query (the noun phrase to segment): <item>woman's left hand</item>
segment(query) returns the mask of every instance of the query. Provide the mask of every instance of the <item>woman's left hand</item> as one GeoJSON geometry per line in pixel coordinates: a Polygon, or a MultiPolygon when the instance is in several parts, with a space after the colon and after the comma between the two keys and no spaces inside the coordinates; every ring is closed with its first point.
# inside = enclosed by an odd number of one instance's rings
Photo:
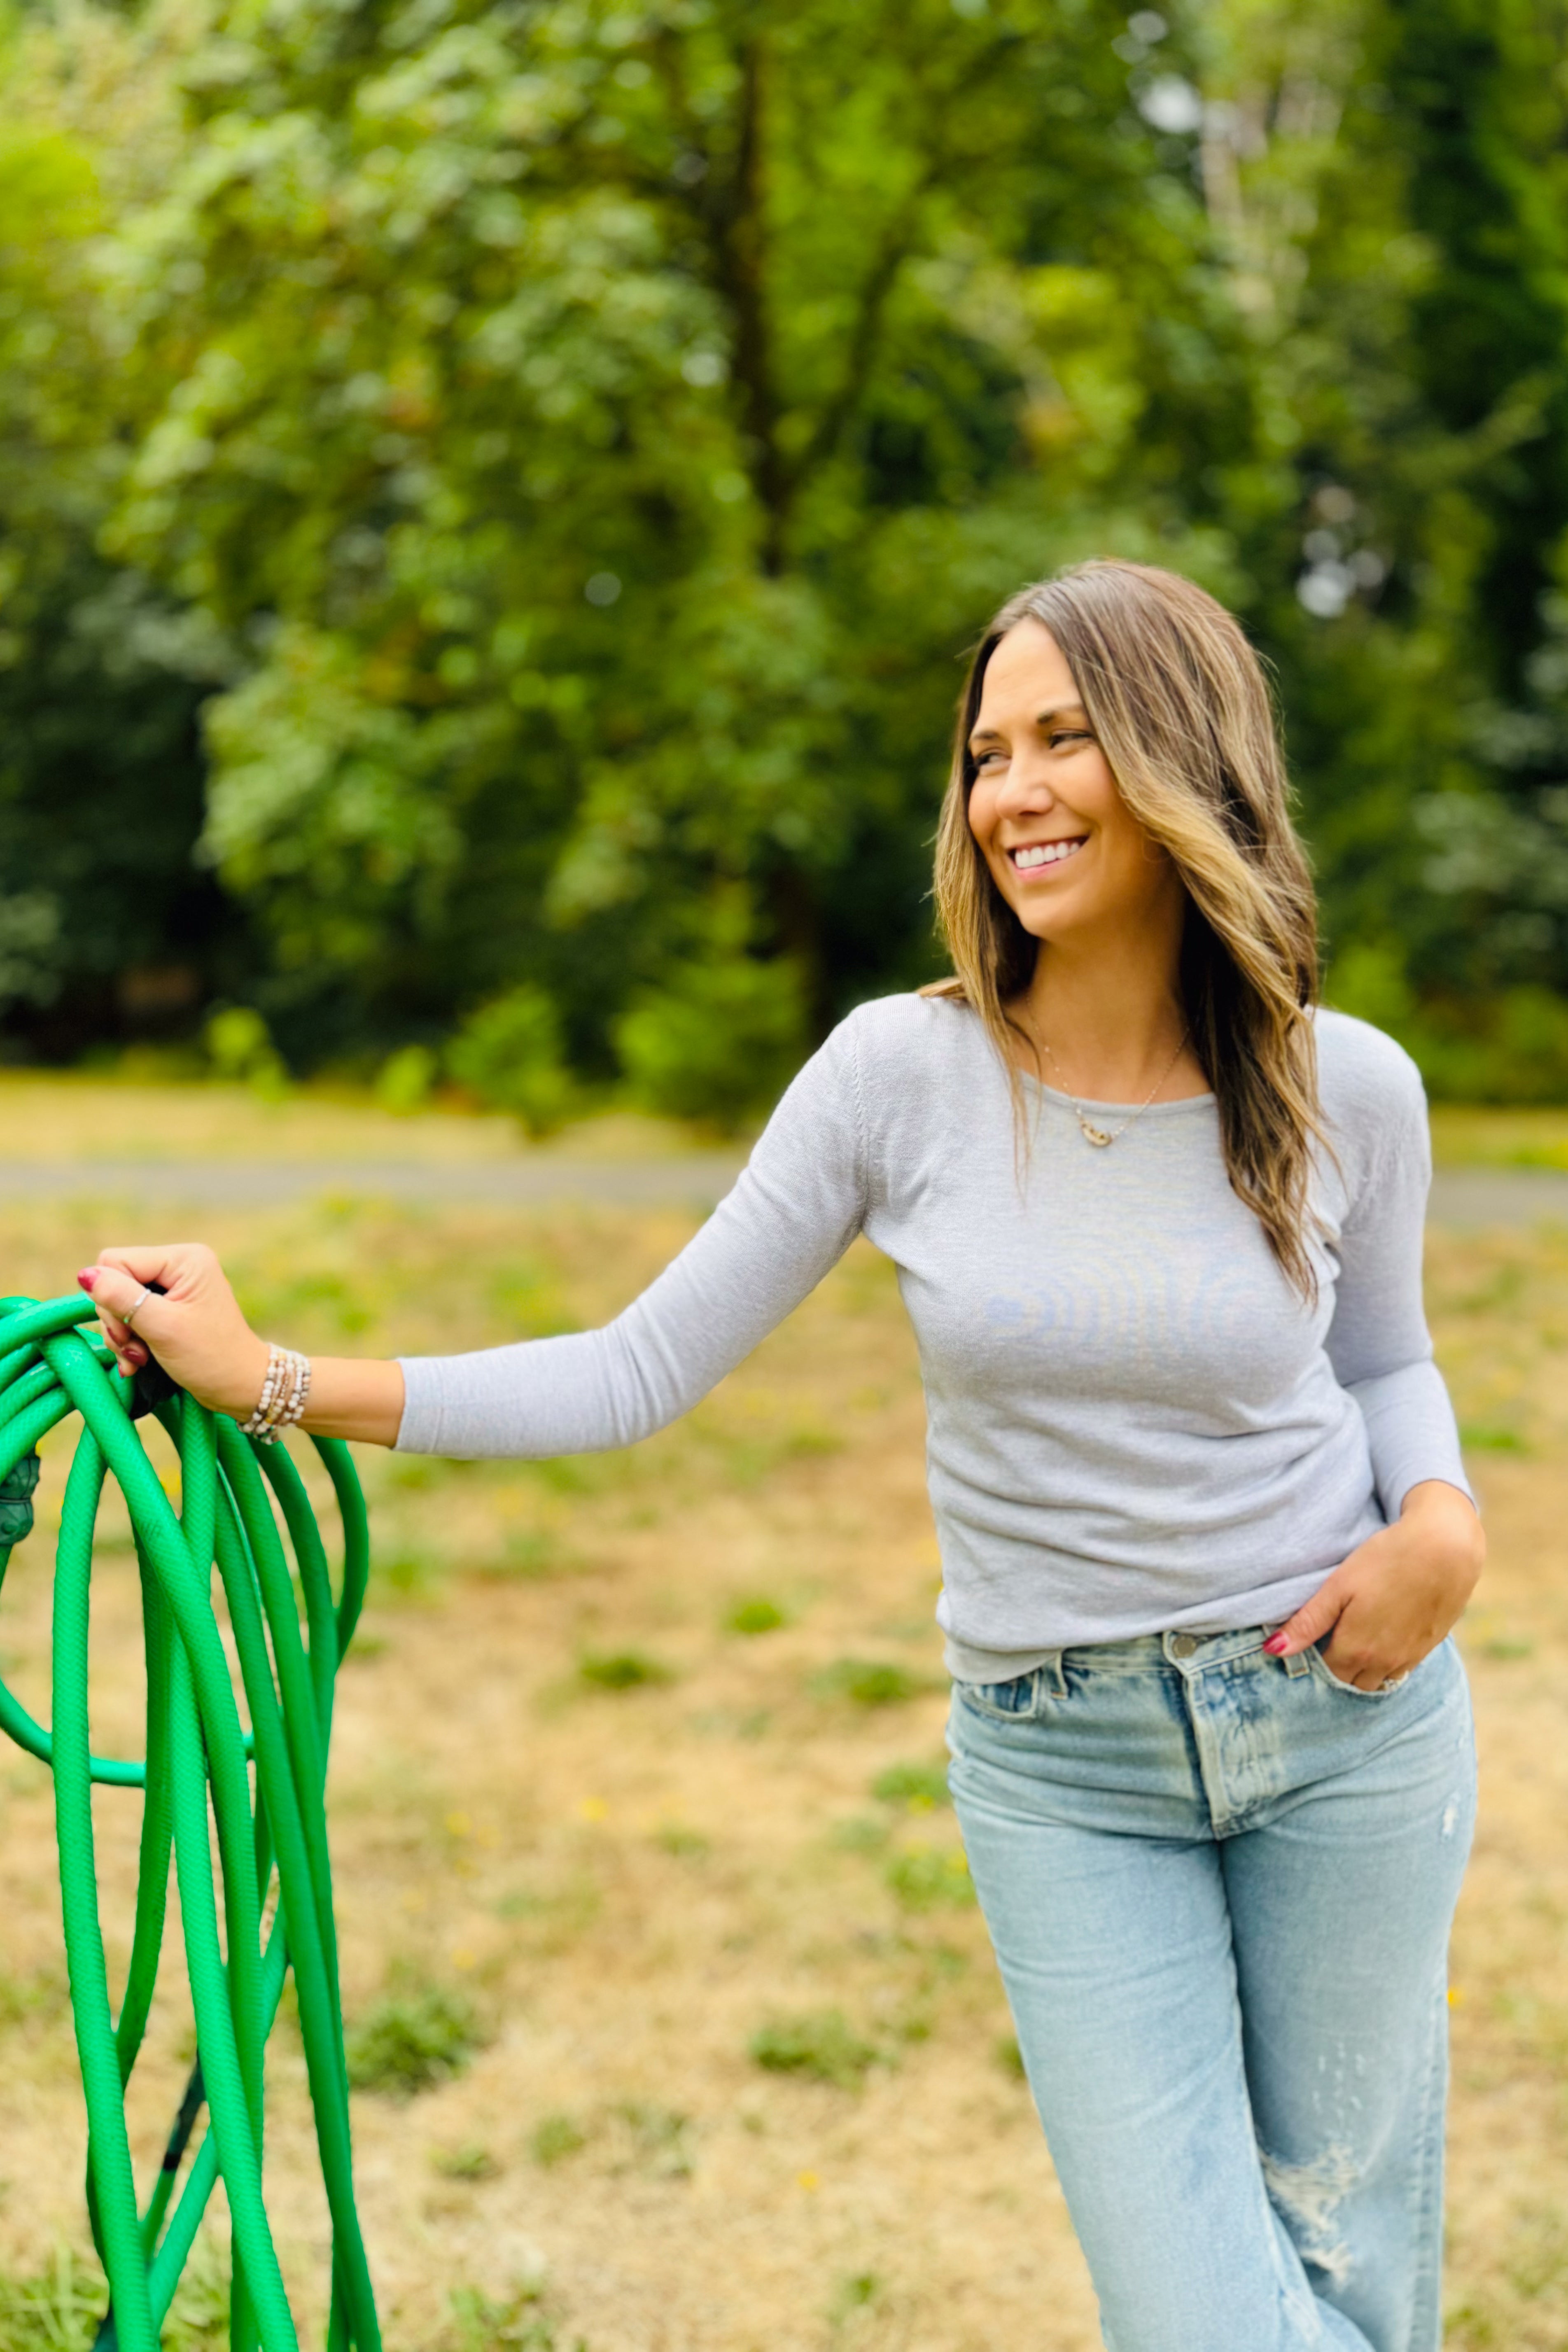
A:
{"type": "Polygon", "coordinates": [[[1372,1691],[1409,1672],[1444,1639],[1468,1603],[1484,1565],[1485,1540],[1477,1511],[1459,1489],[1439,1480],[1418,1483],[1406,1494],[1398,1520],[1359,1546],[1325,1580],[1313,1596],[1264,1645],[1272,1655],[1282,1656],[1303,1651],[1331,1633],[1321,1655],[1336,1679],[1372,1691]]]}

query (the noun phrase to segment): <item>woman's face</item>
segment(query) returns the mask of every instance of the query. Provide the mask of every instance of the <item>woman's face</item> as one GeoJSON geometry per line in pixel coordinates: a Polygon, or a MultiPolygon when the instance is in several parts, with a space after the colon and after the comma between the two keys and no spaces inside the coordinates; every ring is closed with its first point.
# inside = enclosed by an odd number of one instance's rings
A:
{"type": "Polygon", "coordinates": [[[1047,628],[1026,618],[1000,639],[989,662],[970,746],[976,772],[968,809],[970,826],[999,890],[1028,932],[1049,942],[1092,931],[1145,930],[1152,922],[1179,920],[1184,892],[1174,863],[1127,809],[1081,703],[1067,661],[1047,628]]]}

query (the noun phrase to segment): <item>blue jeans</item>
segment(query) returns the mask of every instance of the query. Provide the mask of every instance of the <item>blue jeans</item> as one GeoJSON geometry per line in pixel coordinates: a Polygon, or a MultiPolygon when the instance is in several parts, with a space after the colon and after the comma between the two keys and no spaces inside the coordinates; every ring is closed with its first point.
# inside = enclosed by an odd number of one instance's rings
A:
{"type": "Polygon", "coordinates": [[[956,1685],[949,1728],[952,1797],[1049,2148],[1100,2300],[1104,2342],[1114,2352],[1433,2352],[1439,2345],[1447,1939],[1473,1827],[1474,1758],[1468,1687],[1457,1651],[1446,1642],[1397,1686],[1366,1695],[1336,1681],[1317,1650],[1279,1663],[1257,1628],[1210,1636],[1170,1634],[1069,1650],[1014,1682],[956,1685]]]}

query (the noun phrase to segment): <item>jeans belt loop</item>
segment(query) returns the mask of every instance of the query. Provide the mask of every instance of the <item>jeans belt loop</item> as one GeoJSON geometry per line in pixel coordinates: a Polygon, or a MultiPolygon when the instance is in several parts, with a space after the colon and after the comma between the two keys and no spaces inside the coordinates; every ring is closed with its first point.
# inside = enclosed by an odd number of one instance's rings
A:
{"type": "Polygon", "coordinates": [[[1298,1678],[1310,1672],[1309,1659],[1306,1652],[1296,1652],[1286,1656],[1282,1661],[1287,1675],[1292,1678],[1298,1678]]]}
{"type": "Polygon", "coordinates": [[[1063,1664],[1063,1652],[1058,1650],[1050,1653],[1037,1670],[1039,1685],[1058,1698],[1064,1698],[1068,1695],[1063,1664]]]}

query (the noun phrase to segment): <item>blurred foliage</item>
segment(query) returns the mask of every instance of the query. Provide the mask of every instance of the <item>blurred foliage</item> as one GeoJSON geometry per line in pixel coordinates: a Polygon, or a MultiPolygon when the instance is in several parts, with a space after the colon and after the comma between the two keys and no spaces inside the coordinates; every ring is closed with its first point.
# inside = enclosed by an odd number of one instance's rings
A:
{"type": "Polygon", "coordinates": [[[228,674],[228,652],[205,613],[100,551],[97,536],[123,480],[133,414],[117,339],[109,257],[119,228],[132,221],[172,164],[180,131],[174,75],[195,37],[175,26],[132,36],[116,19],[88,15],[64,37],[29,19],[0,28],[8,106],[0,127],[0,1023],[49,1050],[69,1051],[100,1035],[192,1025],[205,995],[251,971],[246,917],[191,855],[203,818],[202,699],[228,674]]]}
{"type": "Polygon", "coordinates": [[[961,654],[991,606],[1022,579],[1097,550],[1186,569],[1234,604],[1274,662],[1326,904],[1333,997],[1394,1027],[1443,1090],[1521,1101],[1568,1091],[1568,72],[1556,19],[1522,0],[1224,0],[1127,12],[1102,0],[150,0],[119,12],[79,4],[4,20],[8,112],[0,138],[0,1018],[14,1048],[55,1055],[249,1006],[287,1065],[357,1061],[395,1108],[420,1100],[439,1069],[542,1129],[596,1082],[726,1125],[752,1116],[826,1024],[858,998],[934,972],[926,867],[961,654]]]}
{"type": "Polygon", "coordinates": [[[279,1099],[288,1090],[288,1073],[271,1041],[265,1020],[252,1006],[237,1004],[216,1012],[206,1024],[204,1039],[213,1075],[219,1079],[246,1085],[264,1099],[279,1099]]]}
{"type": "Polygon", "coordinates": [[[785,956],[763,961],[734,951],[727,957],[674,966],[664,987],[643,992],[616,1025],[616,1044],[634,1094],[652,1111],[711,1122],[731,1131],[751,1113],[772,1105],[809,1048],[804,992],[795,962],[785,956]]]}
{"type": "Polygon", "coordinates": [[[375,1097],[382,1108],[404,1117],[420,1109],[428,1100],[438,1073],[437,1058],[427,1045],[411,1045],[396,1049],[383,1064],[375,1081],[375,1097]]]}
{"type": "MultiPolygon", "coordinates": [[[[527,982],[478,1010],[465,1023],[449,1047],[447,1059],[453,1076],[487,1105],[513,1113],[531,1134],[541,1137],[563,1124],[573,1108],[575,1091],[562,1057],[561,1023],[553,1002],[537,986],[527,982]]],[[[383,1078],[384,1088],[390,1079],[390,1065],[383,1078]]]]}

